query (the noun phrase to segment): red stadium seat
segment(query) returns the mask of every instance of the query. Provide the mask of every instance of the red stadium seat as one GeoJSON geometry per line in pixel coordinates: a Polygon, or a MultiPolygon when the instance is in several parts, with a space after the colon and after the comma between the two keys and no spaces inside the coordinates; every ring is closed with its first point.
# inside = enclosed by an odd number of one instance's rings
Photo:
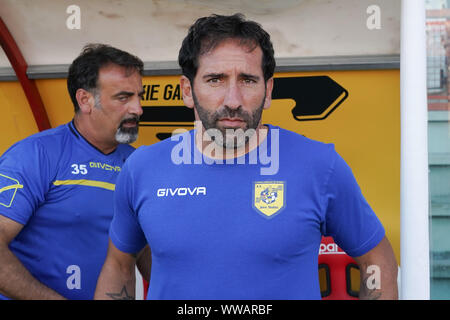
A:
{"type": "Polygon", "coordinates": [[[359,278],[351,275],[358,275],[360,272],[354,273],[359,270],[359,269],[354,259],[348,255],[334,242],[332,237],[322,237],[319,253],[319,270],[322,300],[357,300],[359,292],[358,289],[354,289],[359,283],[359,278]]]}

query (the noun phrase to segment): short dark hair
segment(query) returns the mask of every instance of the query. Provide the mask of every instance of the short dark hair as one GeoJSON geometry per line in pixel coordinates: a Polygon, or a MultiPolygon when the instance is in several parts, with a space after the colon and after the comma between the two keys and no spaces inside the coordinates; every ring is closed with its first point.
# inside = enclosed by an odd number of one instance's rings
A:
{"type": "Polygon", "coordinates": [[[244,14],[236,13],[236,14],[228,16],[214,14],[210,16],[200,18],[190,27],[187,35],[183,40],[181,48],[179,52],[178,61],[184,75],[192,82],[197,72],[199,56],[213,49],[224,40],[229,39],[239,39],[243,45],[252,45],[256,47],[259,45],[263,53],[262,66],[265,82],[273,76],[275,65],[274,51],[270,36],[266,31],[262,29],[261,25],[253,21],[245,20],[244,14]]]}
{"type": "Polygon", "coordinates": [[[69,68],[67,83],[69,94],[74,106],[75,113],[79,111],[79,106],[76,97],[76,91],[81,88],[91,92],[97,88],[99,72],[101,68],[111,64],[122,66],[127,69],[127,72],[138,71],[142,76],[143,72],[143,62],[137,57],[126,52],[108,45],[102,44],[88,44],[83,49],[81,53],[72,63],[69,68]]]}

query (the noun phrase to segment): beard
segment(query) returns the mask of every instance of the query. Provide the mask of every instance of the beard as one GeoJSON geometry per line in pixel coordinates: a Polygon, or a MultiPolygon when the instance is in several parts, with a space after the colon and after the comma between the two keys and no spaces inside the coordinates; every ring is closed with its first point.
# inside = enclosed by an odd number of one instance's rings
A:
{"type": "Polygon", "coordinates": [[[128,117],[122,120],[116,132],[115,137],[116,141],[119,143],[124,144],[128,144],[136,141],[138,137],[139,120],[139,116],[131,116],[133,117],[128,117]],[[125,124],[130,122],[134,122],[136,125],[132,127],[124,127],[124,123],[125,124]]]}
{"type": "Polygon", "coordinates": [[[214,111],[210,111],[201,106],[193,89],[192,93],[195,107],[199,118],[210,137],[218,145],[226,149],[236,149],[245,145],[246,145],[255,132],[260,122],[265,100],[265,95],[259,107],[250,113],[243,110],[241,106],[235,109],[232,109],[225,105],[214,111]],[[243,121],[245,125],[244,128],[230,128],[219,126],[218,121],[223,118],[237,118],[243,121]]]}

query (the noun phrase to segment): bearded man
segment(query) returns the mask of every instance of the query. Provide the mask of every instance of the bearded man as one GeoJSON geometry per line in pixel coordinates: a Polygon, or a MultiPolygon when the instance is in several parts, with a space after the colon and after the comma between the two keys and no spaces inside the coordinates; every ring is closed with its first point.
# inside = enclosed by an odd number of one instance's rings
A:
{"type": "MultiPolygon", "coordinates": [[[[141,107],[143,63],[140,59],[124,51],[103,44],[94,44],[86,46],[70,66],[67,81],[68,89],[76,114],[71,122],[33,135],[15,144],[6,151],[0,159],[0,299],[93,299],[96,283],[107,252],[109,227],[113,214],[113,195],[116,179],[125,161],[134,150],[129,144],[137,139],[139,118],[143,111],[141,107]]],[[[141,263],[149,264],[148,258],[141,263]]]]}
{"type": "Polygon", "coordinates": [[[362,195],[350,168],[336,152],[333,145],[319,142],[261,121],[262,111],[270,106],[275,62],[270,36],[256,23],[237,14],[230,16],[214,15],[198,19],[190,28],[179,52],[179,62],[182,69],[181,88],[186,106],[194,109],[197,128],[153,145],[139,149],[129,158],[118,178],[116,193],[115,212],[110,231],[110,248],[96,288],[95,299],[105,299],[116,293],[133,290],[134,255],[148,242],[152,257],[152,269],[147,299],[216,300],[321,299],[318,270],[318,254],[322,235],[333,236],[337,244],[356,260],[363,275],[360,298],[397,299],[397,266],[393,252],[382,225],[362,195]],[[374,288],[366,285],[368,266],[379,266],[381,285],[374,288]],[[180,158],[193,161],[182,161],[173,158],[174,150],[186,151],[173,141],[191,141],[192,149],[180,158]],[[278,162],[267,171],[261,155],[267,155],[270,148],[272,161],[278,162]]]}

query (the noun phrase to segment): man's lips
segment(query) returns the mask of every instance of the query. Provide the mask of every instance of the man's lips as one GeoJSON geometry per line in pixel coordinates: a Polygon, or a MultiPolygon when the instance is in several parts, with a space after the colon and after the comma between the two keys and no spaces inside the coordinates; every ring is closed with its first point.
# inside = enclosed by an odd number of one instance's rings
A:
{"type": "Polygon", "coordinates": [[[138,125],[138,121],[135,119],[128,119],[130,120],[126,120],[122,121],[121,126],[122,127],[136,127],[138,125]]]}
{"type": "Polygon", "coordinates": [[[223,126],[232,127],[240,126],[240,125],[245,122],[242,119],[238,118],[223,118],[219,119],[219,121],[223,126]]]}

